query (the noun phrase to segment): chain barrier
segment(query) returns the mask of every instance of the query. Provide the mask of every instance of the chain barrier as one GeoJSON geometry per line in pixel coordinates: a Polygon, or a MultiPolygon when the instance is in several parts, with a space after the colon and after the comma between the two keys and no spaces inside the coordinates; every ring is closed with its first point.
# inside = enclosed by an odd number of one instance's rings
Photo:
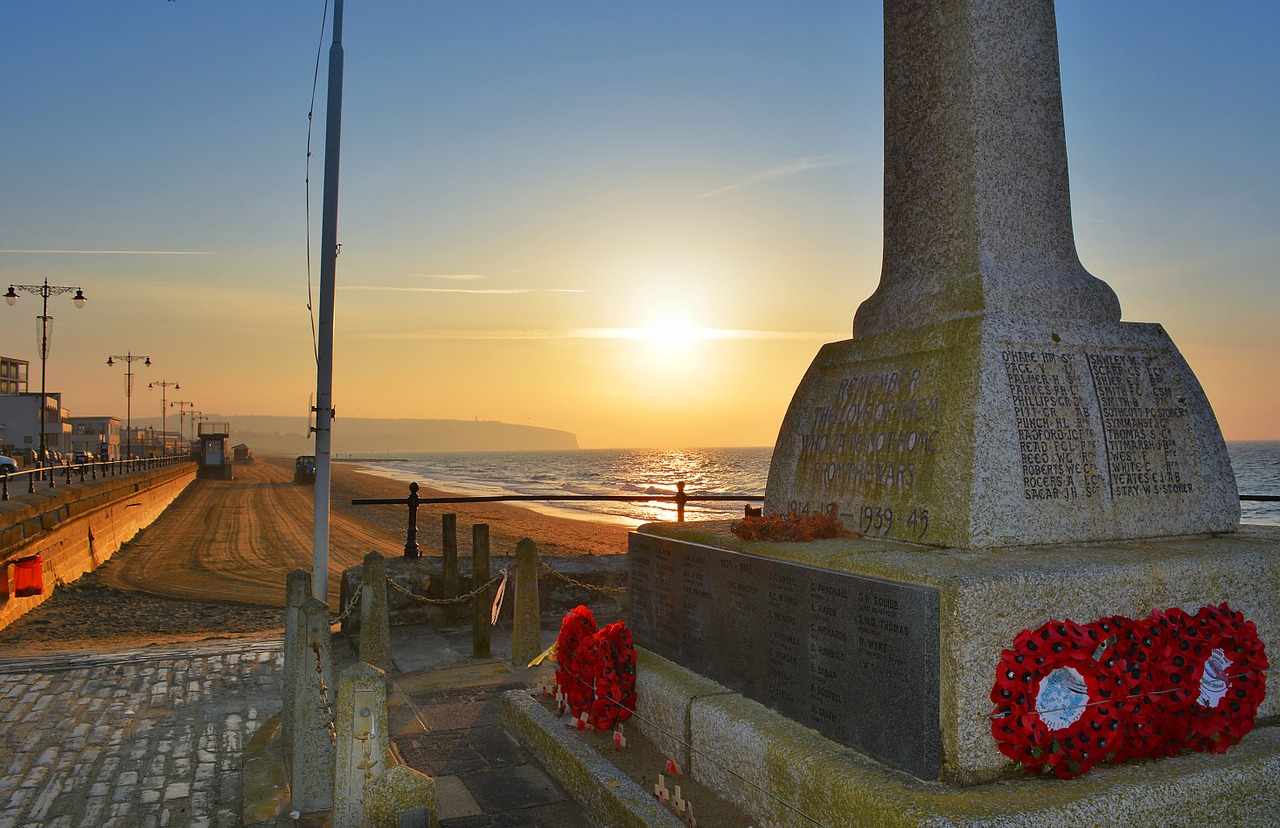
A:
{"type": "Polygon", "coordinates": [[[568,584],[590,591],[599,592],[607,594],[623,594],[627,592],[627,587],[605,587],[592,584],[577,580],[566,575],[550,567],[546,562],[539,558],[538,562],[541,567],[568,584]]]}
{"type": "Polygon", "coordinates": [[[389,578],[387,580],[388,585],[405,596],[422,603],[437,605],[450,605],[467,603],[484,592],[488,589],[502,580],[502,576],[495,576],[488,582],[474,589],[468,594],[449,599],[431,599],[417,594],[407,589],[389,578]]]}
{"type": "Polygon", "coordinates": [[[323,665],[319,644],[313,644],[312,648],[316,657],[316,668],[319,678],[320,700],[325,727],[331,741],[336,745],[336,732],[335,728],[336,714],[331,703],[328,689],[323,677],[323,665]]]}
{"type": "Polygon", "coordinates": [[[360,599],[364,586],[362,582],[356,589],[341,612],[331,623],[342,623],[348,618],[355,608],[360,599]]]}

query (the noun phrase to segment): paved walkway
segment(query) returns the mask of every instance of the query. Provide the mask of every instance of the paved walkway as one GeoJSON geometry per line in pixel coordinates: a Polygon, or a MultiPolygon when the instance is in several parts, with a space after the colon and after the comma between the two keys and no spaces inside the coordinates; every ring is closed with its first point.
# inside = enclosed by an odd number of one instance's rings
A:
{"type": "Polygon", "coordinates": [[[20,660],[0,659],[0,828],[35,825],[64,828],[75,826],[229,826],[240,825],[242,747],[263,720],[280,709],[281,641],[254,640],[20,660]]]}
{"type": "MultiPolygon", "coordinates": [[[[30,659],[0,659],[0,804],[0,828],[43,826],[54,828],[133,826],[216,827],[241,825],[243,747],[260,725],[281,708],[282,642],[278,639],[241,640],[30,659]]],[[[442,828],[478,828],[503,826],[592,827],[580,808],[500,726],[500,693],[527,684],[528,674],[510,670],[501,657],[478,662],[470,658],[470,630],[441,631],[419,626],[395,628],[394,656],[402,669],[388,703],[393,741],[405,764],[436,778],[442,828]]],[[[347,640],[335,639],[335,669],[355,661],[347,640]]],[[[495,656],[509,649],[509,631],[495,630],[495,656]]]]}

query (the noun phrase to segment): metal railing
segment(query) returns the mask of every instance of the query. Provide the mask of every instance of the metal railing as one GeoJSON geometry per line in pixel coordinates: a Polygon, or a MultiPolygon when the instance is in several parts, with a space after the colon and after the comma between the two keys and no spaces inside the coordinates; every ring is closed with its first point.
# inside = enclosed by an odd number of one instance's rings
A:
{"type": "Polygon", "coordinates": [[[26,490],[28,494],[36,494],[37,484],[44,488],[55,489],[59,484],[70,485],[76,476],[80,483],[98,479],[125,475],[169,466],[191,460],[190,455],[184,453],[158,457],[95,461],[77,464],[54,465],[24,469],[14,472],[0,473],[0,501],[9,501],[11,488],[21,487],[21,479],[26,477],[26,490]]]}
{"type": "Polygon", "coordinates": [[[409,495],[405,498],[352,498],[351,505],[407,505],[409,508],[405,557],[417,557],[416,528],[417,506],[425,504],[452,504],[510,502],[635,502],[639,503],[658,502],[674,502],[677,507],[677,522],[684,522],[685,504],[692,502],[755,502],[764,500],[764,495],[690,495],[685,493],[686,482],[677,482],[677,492],[672,495],[514,495],[423,497],[418,496],[419,484],[415,482],[409,484],[409,495]]]}

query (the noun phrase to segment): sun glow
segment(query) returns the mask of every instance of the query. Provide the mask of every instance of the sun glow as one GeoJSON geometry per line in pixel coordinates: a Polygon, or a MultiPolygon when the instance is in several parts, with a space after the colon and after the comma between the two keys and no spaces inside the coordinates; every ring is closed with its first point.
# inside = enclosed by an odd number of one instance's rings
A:
{"type": "Polygon", "coordinates": [[[683,350],[694,340],[701,338],[701,331],[682,318],[672,315],[666,315],[656,320],[646,328],[640,329],[641,338],[657,349],[668,352],[683,350]]]}

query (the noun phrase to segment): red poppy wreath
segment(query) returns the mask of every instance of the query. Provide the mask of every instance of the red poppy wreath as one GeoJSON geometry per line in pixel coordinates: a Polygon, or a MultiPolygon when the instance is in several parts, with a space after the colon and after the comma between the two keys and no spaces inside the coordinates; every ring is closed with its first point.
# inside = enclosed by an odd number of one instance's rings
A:
{"type": "Polygon", "coordinates": [[[1270,666],[1254,623],[1224,603],[1202,608],[1194,617],[1181,609],[1156,610],[1140,621],[1112,615],[1083,627],[1070,621],[1051,621],[1034,631],[1022,631],[1011,649],[1003,651],[991,697],[996,707],[991,729],[1001,752],[1033,773],[1051,773],[1063,779],[1081,774],[1100,761],[1174,755],[1185,749],[1223,753],[1250,731],[1265,694],[1265,672],[1270,666]]]}
{"type": "Polygon", "coordinates": [[[628,720],[636,703],[635,686],[636,656],[632,634],[621,620],[598,630],[592,613],[586,606],[579,606],[565,616],[557,643],[557,669],[555,675],[573,718],[580,720],[583,713],[587,713],[587,722],[597,729],[608,729],[618,722],[628,720]]]}
{"type": "Polygon", "coordinates": [[[1114,651],[1106,646],[1102,631],[1067,620],[1050,621],[1034,631],[1023,631],[1016,639],[1012,648],[1003,651],[991,697],[996,707],[991,729],[1002,753],[1026,767],[1028,771],[1055,775],[1065,779],[1077,776],[1120,749],[1126,718],[1126,681],[1114,651]]]}

